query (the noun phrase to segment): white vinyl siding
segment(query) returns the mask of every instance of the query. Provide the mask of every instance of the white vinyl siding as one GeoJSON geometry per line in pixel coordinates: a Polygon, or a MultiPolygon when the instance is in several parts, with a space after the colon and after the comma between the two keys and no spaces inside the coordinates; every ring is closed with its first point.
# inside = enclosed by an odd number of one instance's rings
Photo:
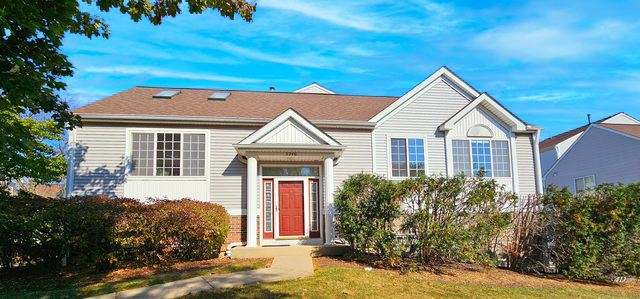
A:
{"type": "Polygon", "coordinates": [[[535,168],[533,150],[532,134],[516,134],[516,139],[517,165],[519,181],[519,190],[521,196],[526,196],[536,194],[535,168]]]}
{"type": "Polygon", "coordinates": [[[371,173],[373,168],[372,159],[371,130],[345,129],[330,129],[328,128],[323,130],[346,148],[334,167],[334,190],[342,186],[342,182],[352,175],[360,173],[371,173]]]}
{"type": "Polygon", "coordinates": [[[441,124],[469,103],[468,99],[446,83],[441,80],[439,82],[381,124],[374,131],[376,162],[375,170],[378,174],[391,177],[390,168],[390,151],[389,136],[424,136],[425,140],[426,163],[429,174],[435,174],[446,175],[445,147],[444,136],[438,129],[441,124]]]}
{"type": "Polygon", "coordinates": [[[595,175],[596,184],[611,183],[625,183],[640,182],[640,160],[637,155],[640,151],[640,140],[627,137],[595,126],[590,129],[584,135],[565,155],[554,168],[550,169],[546,176],[546,185],[552,184],[560,187],[567,186],[572,192],[576,192],[574,178],[595,175]]]}
{"type": "Polygon", "coordinates": [[[127,164],[125,159],[126,143],[126,131],[125,127],[105,123],[98,125],[86,124],[81,128],[77,128],[75,131],[77,147],[74,151],[74,178],[72,191],[71,195],[94,195],[103,194],[109,196],[123,196],[124,192],[124,183],[126,179],[127,171],[127,164]]]}

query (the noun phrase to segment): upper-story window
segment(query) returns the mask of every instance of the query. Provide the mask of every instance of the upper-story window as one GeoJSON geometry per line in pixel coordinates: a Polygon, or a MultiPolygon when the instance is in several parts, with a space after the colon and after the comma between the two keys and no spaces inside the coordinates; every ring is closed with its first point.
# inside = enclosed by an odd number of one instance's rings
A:
{"type": "Polygon", "coordinates": [[[595,176],[593,175],[589,175],[591,176],[580,177],[575,179],[575,184],[576,192],[586,191],[595,187],[596,185],[595,180],[595,176]]]}
{"type": "Polygon", "coordinates": [[[391,138],[391,171],[392,177],[415,177],[425,173],[425,160],[424,139],[420,138],[391,138]]]}
{"type": "Polygon", "coordinates": [[[452,145],[454,174],[464,173],[466,175],[472,175],[477,176],[480,170],[484,170],[486,177],[510,177],[510,161],[508,141],[472,140],[453,140],[452,145]]]}
{"type": "Polygon", "coordinates": [[[205,176],[205,134],[185,133],[132,133],[132,165],[131,176],[205,176]]]}

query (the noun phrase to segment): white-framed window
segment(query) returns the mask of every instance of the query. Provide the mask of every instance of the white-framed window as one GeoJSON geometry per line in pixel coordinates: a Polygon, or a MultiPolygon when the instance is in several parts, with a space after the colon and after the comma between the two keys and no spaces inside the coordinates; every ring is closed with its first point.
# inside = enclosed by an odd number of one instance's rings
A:
{"type": "Polygon", "coordinates": [[[390,138],[391,156],[391,173],[392,177],[415,177],[426,173],[425,152],[425,143],[423,138],[390,138]]]}
{"type": "Polygon", "coordinates": [[[310,195],[311,217],[311,231],[319,231],[319,204],[318,181],[310,181],[310,195]]]}
{"type": "Polygon", "coordinates": [[[588,191],[596,186],[595,177],[594,175],[590,175],[588,176],[580,177],[575,179],[575,183],[576,193],[584,191],[588,191]]]}
{"type": "Polygon", "coordinates": [[[165,132],[160,131],[156,132],[131,132],[131,175],[134,176],[205,176],[206,142],[206,134],[202,133],[184,133],[169,131],[165,132]]]}
{"type": "Polygon", "coordinates": [[[273,232],[273,226],[272,228],[273,219],[272,221],[273,215],[273,200],[272,196],[273,182],[271,181],[265,181],[264,184],[264,189],[265,211],[265,232],[273,232]]]}
{"type": "Polygon", "coordinates": [[[472,175],[477,176],[481,169],[485,171],[485,177],[510,177],[511,173],[510,168],[510,162],[509,145],[508,141],[479,139],[473,139],[469,140],[452,140],[453,165],[455,174],[463,173],[468,176],[472,175]]]}

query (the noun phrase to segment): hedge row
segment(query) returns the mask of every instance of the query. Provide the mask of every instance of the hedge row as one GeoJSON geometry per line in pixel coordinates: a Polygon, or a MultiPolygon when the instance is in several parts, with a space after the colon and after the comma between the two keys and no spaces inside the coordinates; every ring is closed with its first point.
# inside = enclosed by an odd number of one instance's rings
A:
{"type": "Polygon", "coordinates": [[[356,253],[380,255],[392,265],[405,268],[418,266],[430,267],[450,262],[478,262],[488,267],[497,265],[499,258],[505,266],[517,271],[534,272],[551,270],[550,264],[570,278],[599,280],[619,276],[640,276],[640,184],[617,185],[605,184],[587,192],[574,195],[564,188],[549,187],[543,196],[519,198],[505,191],[493,180],[480,177],[430,177],[424,176],[397,181],[391,181],[376,175],[360,174],[346,180],[336,194],[336,226],[339,236],[348,242],[356,253]]]}
{"type": "Polygon", "coordinates": [[[0,202],[0,264],[2,268],[6,269],[21,265],[29,265],[49,267],[58,267],[65,258],[68,264],[100,268],[112,267],[119,263],[132,263],[144,265],[152,265],[166,262],[200,260],[216,257],[228,233],[229,217],[224,208],[218,205],[185,199],[173,201],[167,200],[156,200],[149,203],[143,203],[134,199],[98,197],[76,197],[69,199],[48,199],[25,193],[14,196],[3,195],[0,202]]]}

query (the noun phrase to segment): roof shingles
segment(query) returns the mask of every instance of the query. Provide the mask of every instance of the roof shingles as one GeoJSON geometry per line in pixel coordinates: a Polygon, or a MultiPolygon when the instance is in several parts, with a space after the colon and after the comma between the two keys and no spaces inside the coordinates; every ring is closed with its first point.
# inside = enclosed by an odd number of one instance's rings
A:
{"type": "Polygon", "coordinates": [[[272,119],[291,107],[310,120],[367,121],[395,101],[397,97],[363,96],[324,94],[267,92],[223,90],[176,88],[144,87],[134,87],[72,111],[80,115],[95,114],[185,116],[272,119]],[[170,99],[163,99],[153,98],[153,95],[166,89],[181,90],[179,94],[170,99]],[[212,93],[218,90],[232,93],[225,101],[212,101],[207,99],[212,93]]]}

